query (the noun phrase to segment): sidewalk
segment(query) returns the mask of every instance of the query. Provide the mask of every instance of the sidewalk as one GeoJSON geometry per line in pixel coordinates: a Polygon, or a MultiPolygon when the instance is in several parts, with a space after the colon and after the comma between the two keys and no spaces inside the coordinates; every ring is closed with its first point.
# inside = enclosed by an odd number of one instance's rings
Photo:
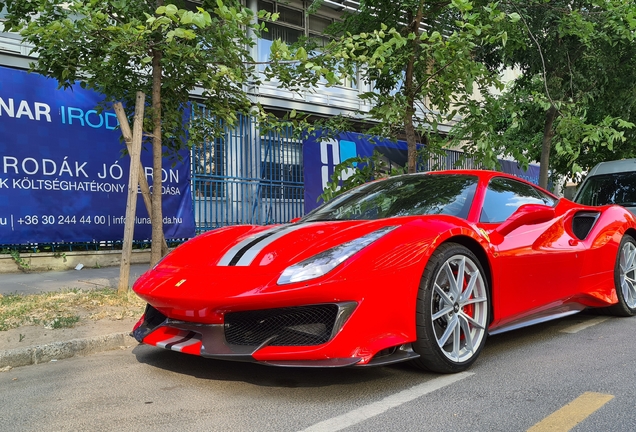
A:
{"type": "MultiPolygon", "coordinates": [[[[85,289],[110,287],[116,289],[119,281],[119,267],[89,268],[85,267],[80,270],[55,271],[45,272],[0,274],[0,294],[18,293],[23,294],[33,294],[67,288],[80,288],[85,289]]],[[[129,280],[130,285],[149,268],[149,264],[131,264],[129,280]]]]}
{"type": "MultiPolygon", "coordinates": [[[[136,320],[130,319],[115,320],[103,320],[79,323],[76,327],[51,330],[43,327],[27,326],[0,332],[0,372],[8,370],[14,367],[53,361],[78,355],[86,355],[102,351],[123,348],[137,343],[129,334],[136,320]]],[[[16,293],[23,294],[33,294],[69,288],[96,289],[108,287],[116,288],[119,281],[119,267],[106,267],[102,268],[85,268],[78,270],[32,273],[0,274],[0,295],[16,293]]],[[[137,264],[131,266],[129,281],[130,285],[149,268],[148,264],[137,264]]]]}

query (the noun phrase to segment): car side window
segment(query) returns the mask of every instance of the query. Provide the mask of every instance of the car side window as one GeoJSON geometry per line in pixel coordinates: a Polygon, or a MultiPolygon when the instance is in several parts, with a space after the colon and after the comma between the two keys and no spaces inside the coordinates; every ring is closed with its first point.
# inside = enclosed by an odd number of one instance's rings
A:
{"type": "Polygon", "coordinates": [[[553,206],[555,201],[553,198],[525,183],[502,177],[494,177],[490,182],[487,189],[480,217],[480,222],[487,223],[499,223],[504,221],[514,213],[521,205],[528,204],[542,204],[553,206]]]}

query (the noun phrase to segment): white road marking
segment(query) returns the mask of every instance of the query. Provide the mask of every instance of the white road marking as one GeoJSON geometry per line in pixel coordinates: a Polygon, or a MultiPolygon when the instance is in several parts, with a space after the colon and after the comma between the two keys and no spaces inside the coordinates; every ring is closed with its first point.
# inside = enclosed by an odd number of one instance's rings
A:
{"type": "Polygon", "coordinates": [[[347,413],[315,424],[303,430],[303,432],[329,432],[338,431],[357,424],[388,411],[390,409],[411,401],[475,374],[468,372],[442,376],[387,397],[381,400],[351,411],[347,413]]]}
{"type": "Polygon", "coordinates": [[[574,334],[580,331],[590,327],[601,323],[609,319],[609,317],[597,317],[581,323],[566,328],[560,331],[566,333],[574,334]]]}

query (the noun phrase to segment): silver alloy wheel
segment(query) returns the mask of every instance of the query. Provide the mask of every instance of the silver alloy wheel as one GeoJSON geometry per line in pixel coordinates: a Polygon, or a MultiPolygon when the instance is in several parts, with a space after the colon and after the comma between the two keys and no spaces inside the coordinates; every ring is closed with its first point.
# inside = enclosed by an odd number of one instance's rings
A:
{"type": "Polygon", "coordinates": [[[623,243],[620,253],[619,263],[620,267],[620,281],[623,297],[626,304],[630,309],[636,308],[636,247],[632,241],[623,243]]]}
{"type": "MultiPolygon", "coordinates": [[[[486,333],[488,314],[488,306],[486,285],[479,269],[475,262],[465,255],[459,254],[451,257],[443,264],[435,277],[434,288],[431,304],[431,313],[433,328],[438,346],[448,359],[458,363],[467,361],[475,354],[475,350],[479,347],[486,333]]],[[[634,257],[632,253],[631,268],[633,272],[634,257]]]]}

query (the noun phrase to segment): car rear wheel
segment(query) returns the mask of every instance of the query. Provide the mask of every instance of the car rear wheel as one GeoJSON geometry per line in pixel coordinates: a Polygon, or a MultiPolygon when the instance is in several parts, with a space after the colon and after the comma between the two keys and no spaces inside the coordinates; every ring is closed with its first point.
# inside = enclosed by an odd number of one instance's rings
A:
{"type": "Polygon", "coordinates": [[[617,256],[615,267],[614,276],[616,292],[618,299],[618,303],[604,310],[612,315],[621,316],[632,316],[636,315],[636,240],[631,236],[626,234],[622,239],[617,256]]]}
{"type": "Polygon", "coordinates": [[[440,246],[433,254],[429,260],[420,283],[416,312],[417,340],[413,345],[413,350],[421,356],[413,361],[416,366],[439,373],[455,373],[467,369],[477,358],[485,343],[489,318],[489,299],[487,282],[484,271],[478,259],[467,247],[454,243],[448,243],[440,246]]]}

